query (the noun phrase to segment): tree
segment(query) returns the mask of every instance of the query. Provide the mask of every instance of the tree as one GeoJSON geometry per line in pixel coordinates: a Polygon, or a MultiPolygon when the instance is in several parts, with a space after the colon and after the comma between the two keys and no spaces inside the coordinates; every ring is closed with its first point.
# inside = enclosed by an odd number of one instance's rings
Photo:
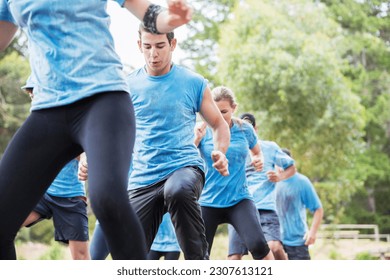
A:
{"type": "Polygon", "coordinates": [[[219,62],[217,70],[217,78],[235,91],[241,104],[241,110],[257,111],[260,122],[260,136],[264,139],[271,139],[292,149],[300,169],[313,180],[327,203],[327,219],[331,220],[342,213],[343,205],[362,183],[362,174],[356,172],[357,157],[364,148],[362,139],[365,122],[365,111],[358,98],[353,92],[348,80],[342,75],[345,62],[336,48],[343,35],[340,26],[326,16],[324,5],[317,5],[309,1],[262,1],[248,0],[242,2],[233,11],[232,19],[223,26],[219,43],[219,62]]]}
{"type": "Polygon", "coordinates": [[[359,160],[360,169],[366,174],[365,187],[357,193],[349,208],[348,215],[357,222],[363,222],[367,220],[375,221],[386,220],[386,232],[390,232],[390,221],[384,217],[390,213],[390,206],[386,198],[390,196],[390,71],[390,37],[389,2],[381,1],[360,1],[348,0],[340,1],[328,0],[323,2],[329,7],[329,16],[338,21],[343,28],[344,34],[344,39],[342,43],[343,55],[348,63],[343,72],[344,76],[349,79],[354,91],[361,97],[361,103],[365,106],[367,114],[367,123],[365,129],[365,138],[366,148],[359,160]]]}
{"type": "Polygon", "coordinates": [[[29,64],[27,60],[16,52],[10,52],[9,54],[0,59],[0,155],[1,155],[12,136],[16,131],[29,113],[30,101],[28,95],[24,93],[21,88],[25,83],[29,74],[29,64]]]}

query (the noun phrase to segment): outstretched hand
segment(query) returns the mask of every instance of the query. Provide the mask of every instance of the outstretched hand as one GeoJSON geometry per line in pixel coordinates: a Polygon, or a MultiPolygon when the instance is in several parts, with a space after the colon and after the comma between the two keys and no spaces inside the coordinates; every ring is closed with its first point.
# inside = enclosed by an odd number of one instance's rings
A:
{"type": "Polygon", "coordinates": [[[228,161],[226,157],[222,152],[218,151],[213,151],[211,154],[212,159],[214,163],[213,166],[222,176],[228,176],[229,174],[228,165],[228,161]]]}
{"type": "Polygon", "coordinates": [[[181,26],[187,24],[191,20],[192,16],[192,11],[191,7],[187,4],[185,0],[167,0],[168,9],[161,14],[158,18],[159,23],[158,28],[159,32],[164,33],[169,33],[174,29],[181,26]]]}

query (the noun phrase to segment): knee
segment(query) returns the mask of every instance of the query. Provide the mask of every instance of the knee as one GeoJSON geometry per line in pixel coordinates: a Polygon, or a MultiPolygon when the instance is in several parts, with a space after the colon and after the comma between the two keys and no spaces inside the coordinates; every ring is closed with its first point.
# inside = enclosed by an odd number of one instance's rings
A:
{"type": "Polygon", "coordinates": [[[179,184],[175,185],[169,185],[165,187],[165,191],[164,195],[165,199],[169,202],[173,202],[178,203],[190,200],[196,199],[194,195],[192,188],[193,187],[188,184],[179,184]]]}
{"type": "Polygon", "coordinates": [[[267,256],[270,251],[271,251],[267,243],[261,240],[256,240],[258,241],[253,242],[250,244],[248,244],[248,249],[251,253],[254,259],[262,259],[266,256],[267,256]]]}

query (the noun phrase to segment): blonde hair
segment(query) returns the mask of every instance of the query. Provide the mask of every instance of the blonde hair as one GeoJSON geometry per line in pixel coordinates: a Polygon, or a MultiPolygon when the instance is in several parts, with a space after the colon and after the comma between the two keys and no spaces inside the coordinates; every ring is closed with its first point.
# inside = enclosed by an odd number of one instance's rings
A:
{"type": "MultiPolygon", "coordinates": [[[[233,108],[237,107],[238,103],[237,102],[234,94],[232,90],[229,88],[225,86],[219,86],[215,88],[214,88],[211,93],[214,101],[217,102],[224,100],[228,101],[231,107],[233,108]]],[[[239,124],[241,126],[243,122],[241,119],[234,117],[232,117],[232,121],[239,124]]]]}
{"type": "Polygon", "coordinates": [[[212,91],[213,100],[216,102],[218,102],[222,100],[226,100],[230,102],[231,107],[235,107],[239,104],[236,101],[236,100],[235,96],[233,92],[230,88],[223,86],[219,86],[215,88],[212,91]]]}

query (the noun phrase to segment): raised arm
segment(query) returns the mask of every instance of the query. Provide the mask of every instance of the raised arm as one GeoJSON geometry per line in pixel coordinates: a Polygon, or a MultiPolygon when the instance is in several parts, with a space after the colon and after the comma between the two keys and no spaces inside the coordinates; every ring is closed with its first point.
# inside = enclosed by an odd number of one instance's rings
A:
{"type": "Polygon", "coordinates": [[[174,30],[174,29],[187,23],[191,20],[192,16],[192,10],[186,2],[185,0],[167,0],[167,9],[161,9],[160,6],[151,3],[147,0],[125,0],[124,7],[126,8],[145,24],[144,25],[154,33],[168,33],[174,30]]]}
{"type": "Polygon", "coordinates": [[[0,51],[4,51],[9,45],[14,37],[18,28],[17,27],[17,26],[10,22],[0,20],[0,35],[1,33],[0,40],[0,51]]]}

